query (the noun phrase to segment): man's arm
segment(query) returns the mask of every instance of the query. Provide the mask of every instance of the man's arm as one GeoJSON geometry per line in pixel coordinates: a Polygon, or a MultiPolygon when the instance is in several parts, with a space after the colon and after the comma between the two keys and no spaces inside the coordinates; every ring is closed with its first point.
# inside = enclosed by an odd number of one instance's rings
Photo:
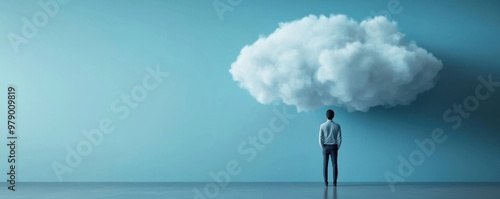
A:
{"type": "Polygon", "coordinates": [[[319,134],[319,144],[321,148],[323,148],[324,138],[324,134],[320,125],[319,134]]]}
{"type": "Polygon", "coordinates": [[[338,150],[340,148],[342,141],[342,137],[341,128],[339,124],[339,126],[337,138],[338,144],[338,150]]]}

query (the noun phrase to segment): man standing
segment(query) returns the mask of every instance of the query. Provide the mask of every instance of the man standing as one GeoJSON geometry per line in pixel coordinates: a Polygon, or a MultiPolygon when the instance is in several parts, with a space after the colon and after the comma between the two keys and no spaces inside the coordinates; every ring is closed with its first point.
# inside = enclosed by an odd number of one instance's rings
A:
{"type": "Polygon", "coordinates": [[[319,143],[323,151],[323,170],[325,186],[328,186],[328,161],[330,156],[332,160],[332,165],[334,172],[334,186],[337,186],[337,182],[338,170],[337,163],[338,149],[340,148],[342,139],[341,133],[341,129],[340,125],[332,121],[335,114],[333,110],[329,109],[326,113],[327,121],[320,125],[319,136],[319,143]]]}

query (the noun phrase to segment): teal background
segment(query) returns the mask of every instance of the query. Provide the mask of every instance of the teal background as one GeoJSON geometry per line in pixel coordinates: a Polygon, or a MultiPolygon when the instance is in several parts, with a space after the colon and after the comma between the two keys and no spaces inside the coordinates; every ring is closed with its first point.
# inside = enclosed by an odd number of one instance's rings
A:
{"type": "MultiPolygon", "coordinates": [[[[58,14],[51,18],[27,44],[22,44],[16,54],[7,37],[9,33],[20,34],[24,17],[30,18],[42,9],[35,0],[14,1],[0,0],[0,91],[0,121],[6,121],[6,89],[11,83],[18,88],[18,180],[26,182],[58,182],[52,167],[54,161],[64,163],[67,152],[66,146],[74,147],[85,138],[81,131],[97,128],[100,120],[107,117],[113,120],[117,130],[104,136],[103,141],[70,173],[64,174],[64,181],[103,182],[197,182],[213,181],[208,173],[224,170],[230,160],[239,161],[242,172],[231,177],[231,181],[254,182],[322,182],[322,158],[317,139],[319,125],[325,120],[324,113],[328,107],[313,111],[300,113],[250,162],[244,160],[249,156],[238,153],[237,146],[267,126],[274,116],[273,109],[293,111],[294,107],[260,104],[234,82],[228,70],[244,45],[251,44],[261,35],[270,34],[278,27],[278,23],[299,19],[310,14],[344,14],[359,21],[387,9],[389,0],[360,1],[333,0],[255,1],[246,0],[224,14],[224,20],[219,19],[211,1],[179,0],[159,1],[80,1],[74,0],[60,7],[58,14]],[[170,74],[156,89],[149,92],[146,99],[123,121],[110,108],[112,103],[141,83],[147,73],[146,66],[157,66],[170,74]]],[[[448,134],[448,140],[436,146],[436,151],[405,180],[412,182],[500,182],[500,176],[500,133],[500,93],[498,88],[456,131],[442,119],[443,112],[473,93],[479,82],[476,77],[492,74],[493,80],[500,81],[499,59],[500,5],[499,1],[400,0],[401,12],[389,17],[398,22],[400,31],[442,61],[444,66],[435,88],[422,94],[411,105],[388,108],[378,107],[366,112],[348,112],[344,109],[332,107],[337,111],[335,121],[342,125],[344,142],[339,154],[339,182],[384,182],[385,171],[397,173],[400,155],[406,158],[416,147],[413,140],[430,138],[433,128],[441,128],[448,134]]],[[[8,172],[6,158],[0,158],[0,171],[8,172]]],[[[6,145],[0,148],[0,157],[7,157],[6,145]]],[[[2,133],[0,143],[6,143],[6,134],[2,133]]],[[[0,122],[0,129],[6,129],[5,122],[0,122]]]]}

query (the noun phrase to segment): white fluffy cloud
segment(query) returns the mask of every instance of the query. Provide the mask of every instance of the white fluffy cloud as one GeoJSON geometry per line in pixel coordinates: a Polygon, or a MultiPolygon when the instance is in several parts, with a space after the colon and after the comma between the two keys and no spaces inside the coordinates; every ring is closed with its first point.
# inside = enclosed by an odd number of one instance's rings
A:
{"type": "Polygon", "coordinates": [[[442,68],[442,62],[424,49],[419,47],[413,42],[405,42],[403,34],[398,31],[396,22],[390,21],[384,17],[370,18],[359,23],[343,15],[319,16],[310,15],[299,20],[279,24],[279,28],[268,36],[262,36],[253,44],[245,46],[241,51],[237,59],[231,66],[230,72],[234,80],[261,103],[266,104],[276,101],[281,101],[286,104],[296,106],[298,111],[306,111],[328,105],[346,108],[350,111],[366,111],[375,106],[386,106],[407,105],[416,99],[417,95],[433,87],[438,73],[442,68]]]}

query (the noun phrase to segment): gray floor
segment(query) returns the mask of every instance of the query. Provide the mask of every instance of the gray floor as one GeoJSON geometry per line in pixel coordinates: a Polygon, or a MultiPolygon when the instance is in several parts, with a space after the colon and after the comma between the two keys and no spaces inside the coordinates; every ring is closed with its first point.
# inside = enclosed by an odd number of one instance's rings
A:
{"type": "Polygon", "coordinates": [[[190,199],[203,198],[210,199],[214,198],[221,199],[279,199],[283,198],[292,199],[347,199],[366,198],[375,199],[379,198],[384,199],[418,198],[433,199],[458,199],[463,198],[500,199],[500,183],[423,183],[407,184],[396,186],[393,193],[385,183],[348,183],[340,184],[336,188],[332,186],[326,187],[320,183],[231,183],[222,188],[213,183],[18,183],[16,192],[7,191],[6,184],[1,184],[0,197],[9,199],[24,198],[50,199],[109,198],[135,199],[140,198],[154,199],[158,198],[167,199],[190,199]],[[202,195],[196,197],[197,189],[202,195]]]}

